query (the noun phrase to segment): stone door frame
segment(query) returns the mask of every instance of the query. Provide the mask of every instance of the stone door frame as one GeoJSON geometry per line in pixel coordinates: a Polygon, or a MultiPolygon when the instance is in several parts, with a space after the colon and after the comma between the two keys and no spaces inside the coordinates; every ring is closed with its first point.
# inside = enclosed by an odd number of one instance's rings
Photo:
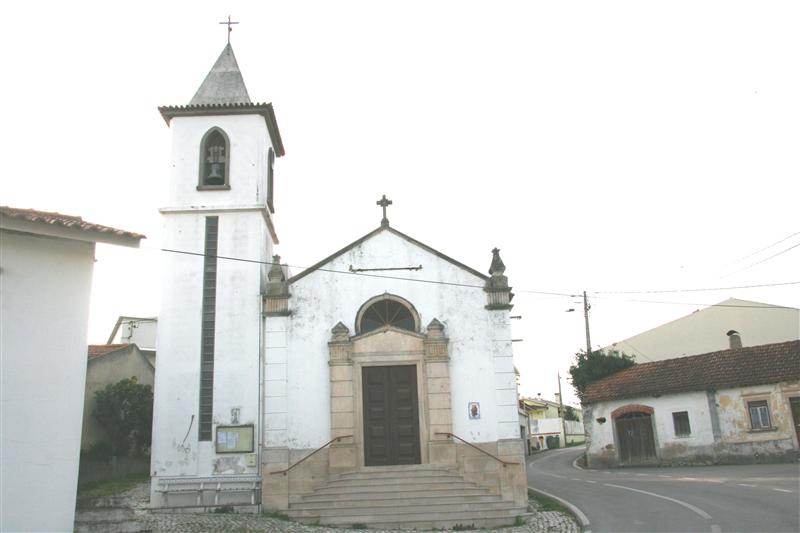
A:
{"type": "Polygon", "coordinates": [[[331,472],[360,471],[371,467],[366,467],[364,457],[362,368],[372,366],[385,366],[412,365],[416,367],[421,464],[456,464],[455,450],[449,436],[438,434],[452,431],[452,415],[450,405],[450,389],[448,341],[443,332],[444,326],[434,318],[425,334],[398,329],[389,326],[351,337],[347,328],[340,322],[332,330],[332,338],[329,343],[331,400],[331,439],[344,436],[351,436],[330,444],[329,463],[331,472]]]}

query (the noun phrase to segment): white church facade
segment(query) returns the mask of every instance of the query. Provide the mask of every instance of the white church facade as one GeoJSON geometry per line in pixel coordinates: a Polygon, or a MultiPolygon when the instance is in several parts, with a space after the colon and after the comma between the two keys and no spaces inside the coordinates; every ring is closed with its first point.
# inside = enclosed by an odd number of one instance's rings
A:
{"type": "Polygon", "coordinates": [[[380,226],[294,277],[272,249],[277,244],[272,193],[274,160],[285,154],[272,105],[251,103],[229,43],[188,106],[159,108],[173,132],[172,173],[169,184],[170,206],[163,208],[165,254],[159,322],[153,431],[151,504],[155,507],[209,507],[244,503],[285,512],[297,520],[333,524],[407,525],[438,527],[459,524],[506,525],[525,512],[527,497],[523,447],[517,423],[517,395],[509,319],[512,295],[498,250],[494,250],[488,277],[391,227],[387,218],[385,196],[380,226]],[[399,504],[401,496],[410,502],[406,509],[399,504]]]}

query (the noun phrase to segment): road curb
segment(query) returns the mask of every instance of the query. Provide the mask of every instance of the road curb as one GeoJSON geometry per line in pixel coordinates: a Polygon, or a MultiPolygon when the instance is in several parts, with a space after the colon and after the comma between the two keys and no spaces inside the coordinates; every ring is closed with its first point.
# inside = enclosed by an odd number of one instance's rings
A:
{"type": "Polygon", "coordinates": [[[528,485],[528,489],[556,501],[565,507],[579,523],[583,532],[584,533],[591,533],[588,517],[576,506],[564,499],[560,497],[528,485]]]}

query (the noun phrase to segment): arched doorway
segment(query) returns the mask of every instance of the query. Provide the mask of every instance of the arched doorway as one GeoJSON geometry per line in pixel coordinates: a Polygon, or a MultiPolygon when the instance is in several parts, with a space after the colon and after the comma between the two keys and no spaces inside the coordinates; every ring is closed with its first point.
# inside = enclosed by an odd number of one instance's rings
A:
{"type": "Polygon", "coordinates": [[[611,414],[614,419],[616,432],[617,446],[619,453],[619,461],[623,464],[635,464],[653,462],[657,459],[652,419],[653,409],[646,406],[633,405],[618,409],[611,414]]]}

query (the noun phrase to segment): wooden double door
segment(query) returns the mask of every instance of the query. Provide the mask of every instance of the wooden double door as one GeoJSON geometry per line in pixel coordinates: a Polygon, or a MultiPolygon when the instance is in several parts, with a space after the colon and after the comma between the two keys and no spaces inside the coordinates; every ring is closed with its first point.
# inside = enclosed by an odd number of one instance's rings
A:
{"type": "Polygon", "coordinates": [[[400,366],[362,367],[364,442],[365,466],[420,464],[420,440],[416,365],[402,365],[400,366]]]}
{"type": "Polygon", "coordinates": [[[651,418],[651,414],[634,412],[623,415],[616,419],[617,438],[621,463],[633,464],[652,461],[656,459],[655,445],[651,418]]]}

